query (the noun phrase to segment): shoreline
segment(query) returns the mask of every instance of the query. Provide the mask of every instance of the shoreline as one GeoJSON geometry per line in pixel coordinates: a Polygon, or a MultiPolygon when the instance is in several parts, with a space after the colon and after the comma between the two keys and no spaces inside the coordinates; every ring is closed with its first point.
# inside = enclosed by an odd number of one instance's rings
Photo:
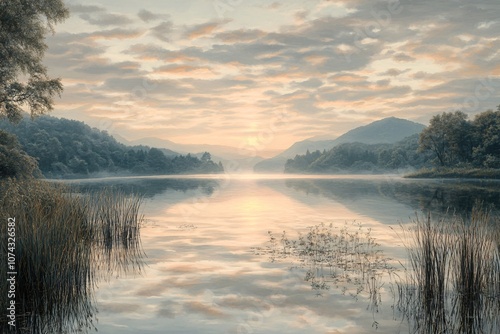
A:
{"type": "Polygon", "coordinates": [[[500,169],[496,169],[462,168],[434,168],[432,169],[424,169],[408,174],[404,175],[403,178],[412,179],[420,179],[424,178],[439,179],[470,179],[493,180],[500,180],[500,169]]]}

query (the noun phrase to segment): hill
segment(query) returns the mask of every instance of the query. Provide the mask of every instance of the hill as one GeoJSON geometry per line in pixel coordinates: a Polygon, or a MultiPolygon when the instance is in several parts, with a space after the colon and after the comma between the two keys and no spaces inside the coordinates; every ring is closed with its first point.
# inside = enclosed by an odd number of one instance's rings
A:
{"type": "Polygon", "coordinates": [[[147,137],[131,141],[128,140],[120,136],[115,136],[118,141],[126,145],[144,145],[152,147],[157,147],[161,149],[172,150],[184,154],[190,153],[195,156],[201,158],[204,152],[211,152],[213,161],[221,161],[226,166],[231,166],[231,172],[244,171],[250,171],[255,164],[263,160],[263,158],[258,156],[246,155],[244,151],[239,148],[221,145],[199,144],[181,144],[168,140],[152,137],[147,137]]]}
{"type": "Polygon", "coordinates": [[[41,116],[32,120],[26,116],[19,124],[15,125],[5,120],[0,120],[0,129],[17,136],[23,151],[37,160],[40,171],[47,177],[77,177],[96,176],[113,174],[124,175],[146,175],[200,173],[218,173],[223,171],[222,165],[212,162],[210,153],[204,153],[201,158],[196,157],[189,154],[184,156],[170,150],[162,150],[145,146],[127,146],[118,142],[106,132],[90,127],[83,122],[47,116],[41,116]]]}
{"type": "Polygon", "coordinates": [[[393,144],[404,139],[404,138],[421,132],[425,127],[424,125],[407,120],[394,117],[390,117],[377,121],[373,122],[367,125],[358,127],[349,131],[337,138],[332,140],[312,140],[312,138],[295,143],[289,148],[275,157],[264,160],[254,166],[254,171],[259,172],[283,172],[285,164],[289,158],[293,158],[299,154],[304,154],[309,150],[310,152],[317,151],[329,150],[338,145],[346,143],[381,144],[393,144]]]}

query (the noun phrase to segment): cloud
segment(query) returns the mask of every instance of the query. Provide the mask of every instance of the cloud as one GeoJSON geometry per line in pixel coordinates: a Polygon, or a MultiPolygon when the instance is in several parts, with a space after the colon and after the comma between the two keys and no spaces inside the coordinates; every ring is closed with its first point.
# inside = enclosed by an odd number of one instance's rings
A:
{"type": "MultiPolygon", "coordinates": [[[[160,135],[165,134],[164,129],[156,131],[157,122],[152,121],[161,113],[161,122],[169,127],[168,137],[176,135],[181,141],[183,131],[190,141],[210,137],[213,143],[236,142],[239,134],[248,134],[269,120],[265,116],[280,108],[285,108],[294,114],[293,131],[276,135],[276,140],[289,146],[298,135],[321,134],[317,124],[318,119],[336,129],[381,115],[407,115],[425,122],[438,109],[431,106],[431,100],[443,109],[445,105],[463,103],[465,96],[473,95],[474,83],[491,75],[500,75],[500,39],[497,34],[499,22],[495,9],[498,5],[496,0],[466,1],[400,1],[396,11],[391,12],[388,1],[345,0],[333,3],[311,4],[306,8],[293,2],[274,1],[264,5],[251,1],[226,13],[227,19],[192,14],[206,7],[193,7],[189,4],[171,6],[167,3],[156,7],[147,6],[143,3],[113,8],[113,12],[108,12],[109,5],[69,5],[73,15],[69,25],[47,40],[49,47],[45,63],[67,86],[62,102],[69,104],[88,105],[83,113],[94,114],[98,108],[106,108],[106,99],[116,118],[122,103],[146,116],[140,126],[160,135]],[[152,80],[157,84],[140,100],[128,98],[138,89],[142,89],[144,80],[152,80]],[[213,129],[217,129],[218,136],[212,138],[213,129]],[[93,98],[98,104],[89,107],[93,98]],[[80,21],[79,16],[92,26],[80,21]]],[[[492,90],[488,99],[480,101],[480,108],[498,104],[499,90],[492,90]]],[[[134,125],[124,117],[123,124],[130,128],[134,125]]]]}
{"type": "Polygon", "coordinates": [[[154,74],[165,74],[172,75],[183,76],[191,78],[201,78],[206,80],[210,77],[216,76],[215,71],[211,67],[207,66],[178,65],[174,64],[172,65],[168,65],[159,67],[154,69],[154,74]]]}
{"type": "Polygon", "coordinates": [[[304,81],[298,82],[294,82],[293,85],[297,87],[310,88],[317,88],[323,85],[323,83],[320,79],[316,78],[311,78],[309,79],[304,81]]]}
{"type": "Polygon", "coordinates": [[[277,1],[275,1],[269,5],[268,8],[273,9],[280,9],[278,8],[282,7],[283,4],[277,1]]]}
{"type": "Polygon", "coordinates": [[[164,307],[160,309],[159,309],[157,313],[158,316],[171,319],[175,318],[178,313],[176,310],[170,308],[164,307]]]}
{"type": "Polygon", "coordinates": [[[139,11],[137,15],[142,21],[147,23],[152,21],[168,19],[171,16],[164,14],[157,14],[152,12],[145,9],[143,9],[139,11]]]}
{"type": "Polygon", "coordinates": [[[120,40],[137,38],[144,34],[144,31],[140,29],[133,29],[113,28],[115,29],[97,31],[87,36],[90,39],[96,40],[99,39],[118,39],[120,40]]]}
{"type": "Polygon", "coordinates": [[[168,42],[171,40],[171,36],[170,36],[173,31],[173,23],[170,21],[165,21],[161,23],[150,29],[152,35],[157,38],[161,41],[168,42]]]}
{"type": "Polygon", "coordinates": [[[190,92],[190,90],[182,85],[179,81],[166,79],[164,80],[154,80],[153,82],[144,76],[129,76],[127,79],[122,76],[107,76],[107,78],[99,88],[116,92],[127,92],[131,93],[151,87],[150,92],[162,92],[165,94],[184,94],[190,92]]]}
{"type": "Polygon", "coordinates": [[[227,23],[227,21],[223,22],[209,22],[193,26],[186,29],[185,34],[186,38],[190,39],[191,40],[211,35],[213,33],[227,23]]]}
{"type": "Polygon", "coordinates": [[[67,6],[71,13],[101,13],[107,11],[104,7],[92,5],[88,5],[74,4],[69,3],[67,6]]]}
{"type": "Polygon", "coordinates": [[[396,77],[400,75],[409,71],[409,69],[404,70],[394,69],[396,68],[393,68],[389,69],[380,75],[387,76],[389,76],[396,77]]]}
{"type": "Polygon", "coordinates": [[[129,24],[133,23],[133,20],[126,15],[107,13],[100,13],[96,15],[91,15],[87,13],[83,13],[78,16],[83,20],[91,24],[102,27],[111,26],[117,26],[129,24]]]}
{"type": "Polygon", "coordinates": [[[408,62],[416,60],[416,58],[410,56],[404,53],[401,52],[396,54],[392,57],[397,61],[402,62],[408,62]]]}
{"type": "Polygon", "coordinates": [[[91,63],[83,63],[80,65],[75,67],[75,71],[77,71],[93,75],[102,75],[106,77],[110,75],[120,75],[125,76],[128,74],[138,74],[140,71],[140,64],[136,62],[129,61],[117,63],[111,63],[105,60],[95,61],[91,63]]]}
{"type": "Polygon", "coordinates": [[[226,43],[247,42],[254,41],[267,35],[264,31],[257,29],[240,29],[236,30],[231,30],[218,33],[215,36],[216,39],[219,39],[226,43]]]}

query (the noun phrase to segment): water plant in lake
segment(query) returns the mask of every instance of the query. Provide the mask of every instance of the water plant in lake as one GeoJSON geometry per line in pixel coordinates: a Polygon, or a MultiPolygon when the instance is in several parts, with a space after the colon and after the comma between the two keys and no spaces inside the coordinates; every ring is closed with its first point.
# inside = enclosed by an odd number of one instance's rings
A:
{"type": "Polygon", "coordinates": [[[285,230],[280,237],[269,231],[270,239],[267,246],[254,249],[259,254],[267,254],[272,262],[287,260],[292,260],[292,268],[300,268],[305,269],[305,280],[310,282],[312,288],[320,294],[320,290],[327,290],[333,287],[341,289],[343,294],[347,294],[357,299],[361,296],[367,297],[372,310],[376,312],[381,301],[380,289],[384,284],[384,276],[390,277],[393,270],[389,258],[385,257],[379,245],[371,235],[371,229],[363,227],[361,223],[346,224],[340,228],[331,224],[327,225],[323,223],[310,227],[307,233],[299,235],[297,239],[290,239],[285,230]]]}
{"type": "Polygon", "coordinates": [[[405,229],[404,236],[409,257],[409,264],[403,280],[397,282],[398,294],[397,306],[409,323],[413,333],[500,333],[500,219],[479,206],[475,206],[467,220],[456,216],[434,222],[429,214],[426,218],[416,217],[413,229],[405,229]]]}
{"type": "MultiPolygon", "coordinates": [[[[2,263],[7,263],[7,218],[15,218],[15,286],[16,328],[12,331],[4,316],[0,322],[1,332],[34,333],[60,333],[82,331],[94,328],[96,310],[93,293],[99,278],[105,277],[123,270],[140,270],[141,264],[140,258],[142,254],[139,241],[140,213],[140,197],[127,197],[122,194],[109,191],[89,195],[72,193],[71,188],[40,181],[18,181],[8,180],[0,182],[0,226],[2,263]]],[[[5,278],[7,274],[7,266],[0,266],[0,277],[5,278]]],[[[3,283],[0,290],[1,296],[7,296],[7,286],[3,283]]],[[[7,309],[8,298],[1,298],[1,306],[3,310],[7,309]]]]}

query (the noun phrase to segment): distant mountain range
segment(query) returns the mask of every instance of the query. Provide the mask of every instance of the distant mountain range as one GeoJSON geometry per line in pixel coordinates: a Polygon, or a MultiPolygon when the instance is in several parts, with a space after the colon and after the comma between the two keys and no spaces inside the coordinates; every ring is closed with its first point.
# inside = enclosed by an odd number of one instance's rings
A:
{"type": "Polygon", "coordinates": [[[340,144],[357,142],[367,144],[380,144],[384,143],[393,144],[407,137],[421,132],[426,127],[422,124],[394,117],[390,117],[350,130],[336,139],[324,140],[317,140],[318,136],[295,143],[289,148],[275,157],[258,162],[254,167],[254,172],[283,172],[285,163],[289,159],[293,158],[298,154],[305,154],[308,149],[311,152],[318,150],[329,150],[340,144]]]}

